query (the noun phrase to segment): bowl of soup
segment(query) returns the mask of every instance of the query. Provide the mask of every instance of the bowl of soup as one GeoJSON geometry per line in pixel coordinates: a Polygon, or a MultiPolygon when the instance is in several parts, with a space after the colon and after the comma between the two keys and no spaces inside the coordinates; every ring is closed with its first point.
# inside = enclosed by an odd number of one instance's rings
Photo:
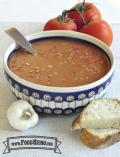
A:
{"type": "Polygon", "coordinates": [[[27,38],[31,43],[33,48],[36,52],[36,55],[32,55],[25,50],[21,48],[15,43],[10,46],[6,52],[4,58],[4,65],[5,75],[8,81],[11,91],[15,94],[17,98],[22,99],[29,101],[36,111],[36,112],[41,113],[58,114],[56,115],[65,114],[70,114],[74,112],[80,112],[84,106],[88,104],[91,100],[100,98],[104,96],[109,85],[112,79],[113,74],[114,70],[114,58],[113,54],[108,46],[101,41],[91,36],[76,32],[68,31],[64,31],[49,31],[41,32],[27,36],[27,38]]]}

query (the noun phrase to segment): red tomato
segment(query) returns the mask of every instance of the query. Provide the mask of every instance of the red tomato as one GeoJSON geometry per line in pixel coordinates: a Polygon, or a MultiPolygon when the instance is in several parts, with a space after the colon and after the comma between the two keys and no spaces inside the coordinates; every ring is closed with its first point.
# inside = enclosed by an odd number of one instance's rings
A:
{"type": "Polygon", "coordinates": [[[101,14],[100,12],[95,5],[91,3],[85,2],[83,6],[83,3],[79,3],[70,10],[67,15],[68,17],[74,20],[78,28],[79,31],[80,27],[84,25],[85,24],[83,20],[80,15],[80,13],[83,17],[86,23],[89,21],[96,20],[100,20],[101,18],[101,14]],[[75,11],[71,11],[73,10],[75,9],[75,11]]]}
{"type": "Polygon", "coordinates": [[[47,30],[66,30],[77,31],[77,27],[74,21],[68,18],[63,19],[65,20],[60,20],[58,16],[57,18],[51,19],[46,23],[44,27],[44,31],[47,30]]]}
{"type": "Polygon", "coordinates": [[[111,28],[110,26],[106,21],[102,20],[97,20],[99,21],[92,21],[85,25],[80,29],[80,32],[93,36],[99,39],[105,43],[109,46],[112,44],[113,37],[113,33],[111,28]]]}

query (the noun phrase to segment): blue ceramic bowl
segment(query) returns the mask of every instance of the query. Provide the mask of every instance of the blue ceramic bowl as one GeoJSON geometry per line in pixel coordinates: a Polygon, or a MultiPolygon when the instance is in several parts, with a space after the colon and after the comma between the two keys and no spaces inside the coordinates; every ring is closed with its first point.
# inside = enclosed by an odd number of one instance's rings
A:
{"type": "Polygon", "coordinates": [[[94,99],[101,98],[106,92],[107,88],[111,81],[113,75],[114,69],[114,57],[109,47],[99,40],[95,38],[81,33],[69,31],[46,31],[44,32],[39,32],[39,33],[28,36],[27,39],[31,41],[35,40],[39,40],[40,38],[57,37],[69,37],[76,38],[78,39],[87,41],[99,47],[104,50],[104,53],[106,53],[110,60],[111,64],[111,68],[107,74],[102,78],[98,80],[97,81],[87,85],[74,87],[53,87],[35,84],[27,81],[21,78],[15,74],[9,69],[8,65],[8,61],[12,52],[13,54],[14,52],[18,47],[19,46],[14,43],[10,46],[5,54],[4,59],[4,64],[5,74],[7,78],[10,88],[17,98],[24,99],[30,102],[38,113],[42,113],[59,114],[57,115],[64,114],[70,114],[74,112],[80,112],[83,107],[90,101],[94,99]]]}

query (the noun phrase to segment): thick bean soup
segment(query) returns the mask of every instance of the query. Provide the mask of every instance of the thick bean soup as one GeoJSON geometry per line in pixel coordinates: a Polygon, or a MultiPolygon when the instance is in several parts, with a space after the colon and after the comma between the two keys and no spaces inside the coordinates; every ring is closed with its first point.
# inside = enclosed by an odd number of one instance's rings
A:
{"type": "Polygon", "coordinates": [[[32,42],[32,46],[35,50],[37,53],[37,55],[33,55],[22,49],[21,48],[17,50],[11,56],[8,63],[9,67],[12,71],[14,73],[23,79],[36,84],[49,86],[60,87],[69,87],[85,85],[89,84],[98,80],[108,73],[110,69],[110,63],[109,59],[102,49],[101,49],[94,45],[85,41],[80,40],[71,38],[65,38],[56,37],[52,38],[44,38],[37,41],[32,42]]]}

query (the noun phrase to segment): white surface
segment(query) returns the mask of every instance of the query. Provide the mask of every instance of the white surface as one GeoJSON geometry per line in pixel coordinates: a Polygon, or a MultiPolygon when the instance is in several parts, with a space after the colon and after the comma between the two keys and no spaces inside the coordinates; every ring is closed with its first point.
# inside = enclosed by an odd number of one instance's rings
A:
{"type": "MultiPolygon", "coordinates": [[[[75,5],[79,0],[0,0],[0,21],[28,21],[32,22],[33,21],[39,22],[44,22],[51,18],[58,16],[64,9],[68,9],[75,5]]],[[[112,23],[116,22],[120,22],[120,1],[118,0],[85,0],[87,1],[95,3],[99,7],[102,12],[103,18],[112,23]]]]}
{"type": "MultiPolygon", "coordinates": [[[[69,157],[119,157],[120,155],[120,142],[112,146],[105,149],[98,150],[94,150],[89,148],[82,143],[79,139],[79,131],[71,132],[70,130],[70,126],[72,122],[75,117],[75,115],[69,116],[41,116],[40,119],[39,124],[34,128],[30,130],[24,132],[20,132],[15,130],[11,128],[7,121],[6,116],[6,111],[9,105],[16,99],[12,94],[9,88],[3,72],[3,65],[2,58],[7,48],[12,41],[8,36],[3,33],[3,31],[0,34],[0,88],[0,157],[16,157],[14,156],[21,157],[35,157],[69,157]],[[33,150],[19,150],[12,151],[12,152],[5,155],[2,154],[5,148],[4,144],[3,146],[3,141],[5,141],[7,137],[20,136],[24,136],[27,135],[35,135],[44,136],[57,137],[62,143],[59,147],[62,153],[63,154],[57,154],[52,151],[48,150],[39,150],[41,149],[33,150]]],[[[106,96],[109,97],[115,97],[119,98],[120,96],[120,54],[119,49],[120,43],[120,25],[116,24],[117,25],[113,25],[114,37],[114,42],[112,48],[116,58],[116,71],[113,80],[106,96]]],[[[6,26],[10,25],[15,26],[21,30],[24,34],[28,34],[33,33],[40,31],[40,24],[34,23],[0,23],[0,30],[2,30],[6,26]]]]}

